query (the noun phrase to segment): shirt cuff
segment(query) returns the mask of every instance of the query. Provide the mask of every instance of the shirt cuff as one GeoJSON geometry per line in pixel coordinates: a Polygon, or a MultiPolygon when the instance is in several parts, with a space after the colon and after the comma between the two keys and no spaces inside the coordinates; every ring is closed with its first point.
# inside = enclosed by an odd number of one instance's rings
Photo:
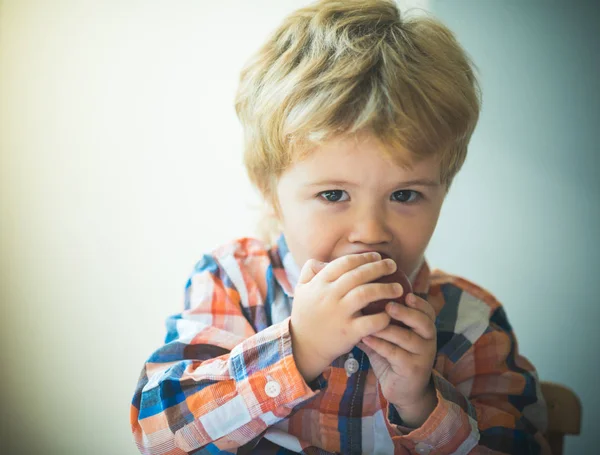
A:
{"type": "Polygon", "coordinates": [[[247,339],[232,350],[230,356],[230,375],[235,380],[238,393],[242,396],[252,417],[272,412],[282,419],[286,416],[296,407],[315,397],[328,384],[322,374],[309,384],[304,380],[295,363],[292,351],[292,344],[290,330],[290,317],[283,321],[273,325],[247,339]]]}
{"type": "Polygon", "coordinates": [[[398,431],[397,437],[403,438],[402,445],[418,454],[434,453],[439,454],[467,453],[478,444],[479,434],[475,409],[468,399],[440,374],[433,369],[432,375],[438,403],[430,415],[421,427],[415,429],[402,425],[402,419],[393,405],[389,405],[388,414],[389,423],[398,431]]]}

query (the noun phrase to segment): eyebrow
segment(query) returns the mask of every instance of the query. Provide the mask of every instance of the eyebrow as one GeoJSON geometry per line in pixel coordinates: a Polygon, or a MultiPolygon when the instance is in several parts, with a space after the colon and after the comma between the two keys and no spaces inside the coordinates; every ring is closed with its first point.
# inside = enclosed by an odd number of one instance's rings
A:
{"type": "MultiPolygon", "coordinates": [[[[441,185],[440,182],[429,179],[424,178],[422,179],[415,179],[407,181],[401,182],[395,185],[400,187],[405,186],[416,186],[437,187],[441,185]]],[[[304,186],[310,187],[330,185],[335,186],[342,186],[355,187],[359,184],[342,180],[320,180],[322,181],[313,182],[304,186]]]]}

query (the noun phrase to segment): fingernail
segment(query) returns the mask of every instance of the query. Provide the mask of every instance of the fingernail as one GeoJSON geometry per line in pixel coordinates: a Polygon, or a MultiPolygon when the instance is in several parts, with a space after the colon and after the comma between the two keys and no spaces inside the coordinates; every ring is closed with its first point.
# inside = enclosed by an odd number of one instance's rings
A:
{"type": "Polygon", "coordinates": [[[371,252],[369,257],[372,259],[376,260],[380,260],[381,258],[381,257],[380,253],[375,252],[371,252]]]}

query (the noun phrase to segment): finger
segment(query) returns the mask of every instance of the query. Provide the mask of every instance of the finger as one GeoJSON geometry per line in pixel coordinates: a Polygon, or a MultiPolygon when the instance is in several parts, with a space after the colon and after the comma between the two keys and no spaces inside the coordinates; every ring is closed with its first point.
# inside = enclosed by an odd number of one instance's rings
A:
{"type": "Polygon", "coordinates": [[[404,328],[391,324],[380,332],[376,332],[373,336],[387,341],[413,354],[420,355],[428,353],[431,350],[432,340],[428,340],[420,336],[413,330],[409,328],[404,328]]]}
{"type": "Polygon", "coordinates": [[[437,316],[435,310],[431,304],[426,300],[420,297],[413,293],[409,293],[406,297],[405,301],[408,306],[412,308],[416,309],[422,312],[428,316],[434,323],[437,316]]]}
{"type": "Polygon", "coordinates": [[[390,324],[390,316],[385,312],[375,314],[363,316],[359,316],[352,320],[352,329],[360,339],[382,330],[390,324]]]}
{"type": "Polygon", "coordinates": [[[397,267],[396,263],[392,259],[386,258],[387,259],[362,264],[352,269],[347,271],[337,279],[335,285],[337,290],[341,295],[345,295],[360,285],[372,282],[383,276],[393,273],[397,267]]]}
{"type": "Polygon", "coordinates": [[[315,259],[308,259],[305,263],[301,270],[300,275],[298,281],[299,284],[305,284],[309,282],[322,270],[326,267],[327,263],[322,262],[315,259]]]}
{"type": "Polygon", "coordinates": [[[414,330],[418,335],[427,340],[435,339],[436,333],[436,329],[434,323],[428,315],[416,309],[400,304],[391,301],[386,307],[386,311],[390,316],[390,317],[403,323],[409,328],[414,330]]]}
{"type": "Polygon", "coordinates": [[[372,353],[374,352],[371,348],[366,345],[363,341],[360,341],[356,346],[361,350],[368,356],[372,353]]]}
{"type": "Polygon", "coordinates": [[[413,354],[408,352],[400,347],[386,340],[379,338],[376,336],[369,336],[362,339],[362,342],[376,353],[383,357],[393,366],[400,366],[412,361],[413,354]]]}
{"type": "Polygon", "coordinates": [[[328,282],[332,282],[337,280],[348,271],[356,269],[356,268],[369,263],[381,260],[381,254],[374,252],[368,252],[370,253],[351,254],[340,257],[330,262],[323,271],[323,279],[328,282]]]}
{"type": "Polygon", "coordinates": [[[353,313],[361,310],[371,303],[381,300],[389,300],[400,297],[404,291],[399,283],[367,283],[354,288],[342,298],[341,303],[343,306],[353,313]]]}

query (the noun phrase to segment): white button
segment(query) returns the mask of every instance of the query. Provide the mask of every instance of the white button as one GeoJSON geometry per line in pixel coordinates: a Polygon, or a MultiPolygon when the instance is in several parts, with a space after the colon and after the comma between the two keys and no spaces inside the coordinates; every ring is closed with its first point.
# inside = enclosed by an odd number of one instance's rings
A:
{"type": "Polygon", "coordinates": [[[359,362],[354,358],[352,354],[349,354],[349,358],[345,361],[344,366],[345,369],[348,376],[350,376],[358,371],[359,367],[359,362]]]}
{"type": "Polygon", "coordinates": [[[281,391],[281,387],[279,383],[273,380],[271,380],[265,384],[265,392],[269,397],[273,398],[278,397],[281,391]]]}
{"type": "Polygon", "coordinates": [[[415,451],[420,455],[427,455],[429,454],[431,450],[431,446],[425,443],[422,442],[418,442],[415,447],[415,451]]]}

